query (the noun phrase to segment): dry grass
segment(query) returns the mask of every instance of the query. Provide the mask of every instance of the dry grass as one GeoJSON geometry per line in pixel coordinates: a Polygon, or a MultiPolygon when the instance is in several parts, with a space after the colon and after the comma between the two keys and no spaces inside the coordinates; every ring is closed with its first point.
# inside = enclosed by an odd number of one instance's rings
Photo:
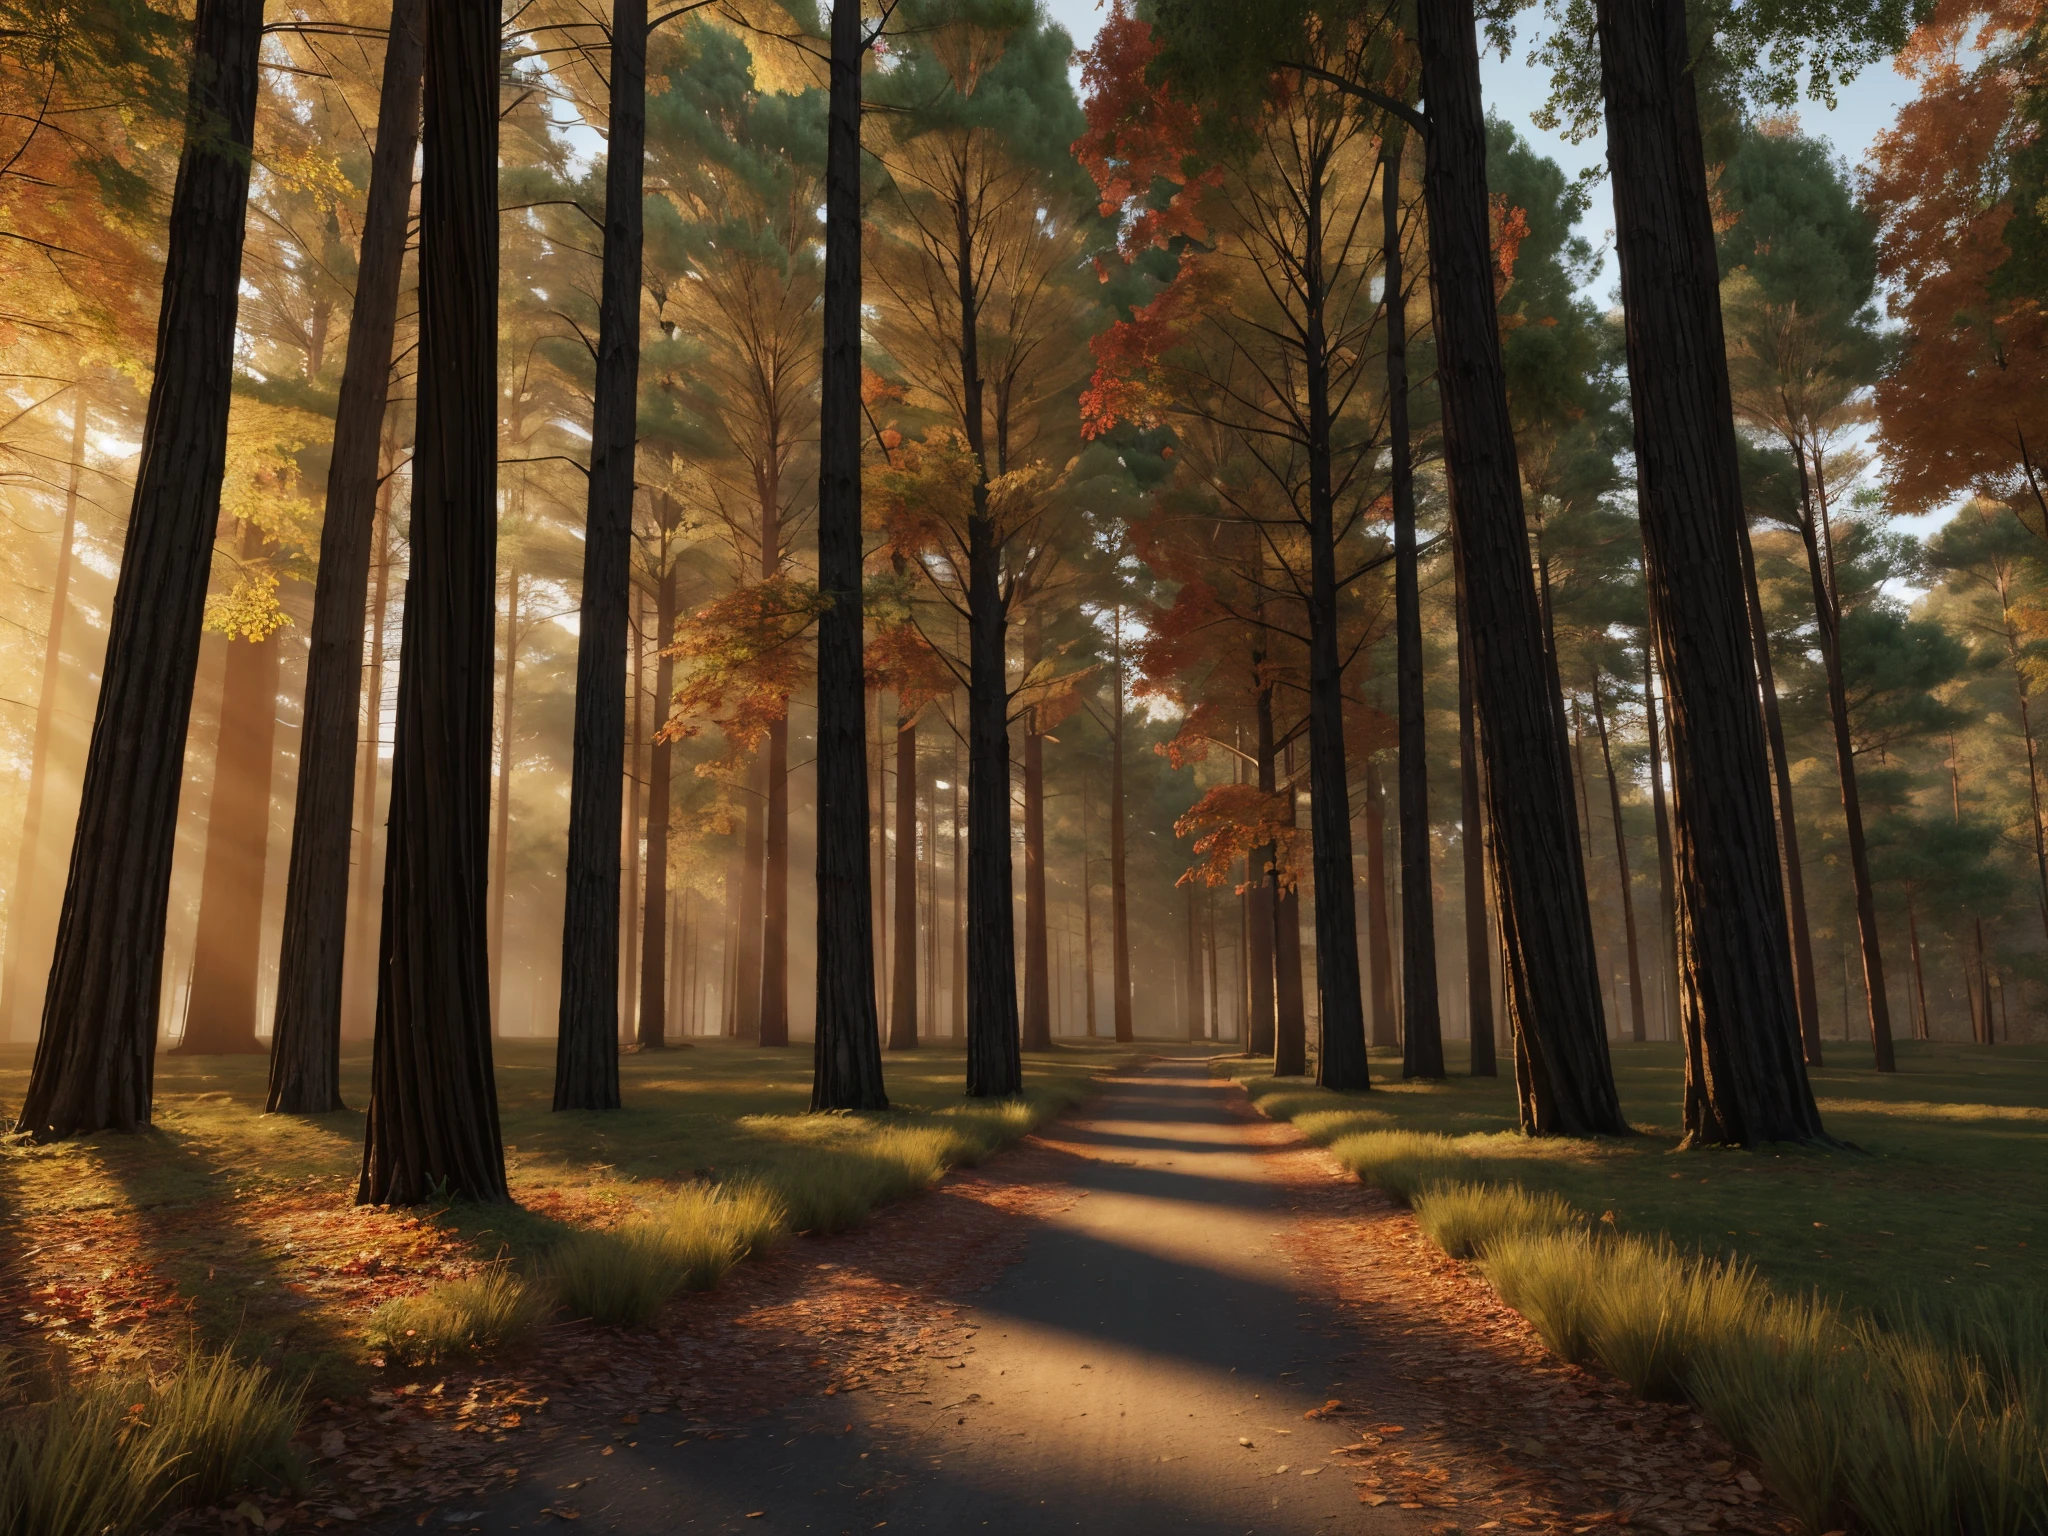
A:
{"type": "Polygon", "coordinates": [[[546,1293],[501,1261],[462,1278],[440,1282],[421,1293],[387,1302],[372,1313],[365,1336],[370,1348],[396,1366],[420,1366],[458,1357],[486,1355],[519,1342],[539,1323],[548,1309],[546,1293]]]}

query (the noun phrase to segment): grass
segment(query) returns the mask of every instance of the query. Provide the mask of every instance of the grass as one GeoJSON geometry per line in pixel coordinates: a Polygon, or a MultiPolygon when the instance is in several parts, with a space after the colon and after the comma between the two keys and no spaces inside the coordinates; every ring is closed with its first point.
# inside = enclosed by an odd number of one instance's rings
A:
{"type": "MultiPolygon", "coordinates": [[[[608,1115],[552,1112],[553,1043],[514,1041],[496,1049],[501,1116],[513,1205],[416,1211],[360,1210],[353,1205],[369,1065],[367,1045],[344,1052],[344,1112],[300,1119],[262,1115],[266,1059],[159,1057],[155,1126],[138,1135],[101,1134],[45,1147],[0,1140],[0,1536],[125,1530],[165,1503],[211,1500],[243,1480],[282,1477],[299,1394],[278,1395],[275,1382],[307,1382],[317,1396],[353,1396],[379,1364],[407,1368],[504,1351],[553,1313],[625,1325],[647,1320],[675,1290],[709,1288],[735,1263],[791,1233],[840,1231],[960,1166],[978,1162],[1089,1092],[1093,1076],[1131,1054],[1108,1044],[1026,1056],[1027,1096],[997,1105],[962,1102],[963,1056],[947,1046],[888,1056],[889,1113],[809,1115],[810,1054],[715,1042],[622,1058],[623,1110],[608,1115]],[[24,1379],[77,1380],[77,1388],[13,1407],[24,1379]],[[119,1447],[127,1473],[107,1472],[103,1446],[119,1447]]],[[[0,1046],[0,1107],[19,1103],[32,1052],[0,1046]]]]}
{"type": "Polygon", "coordinates": [[[300,1394],[259,1365],[195,1350],[157,1378],[105,1375],[59,1389],[45,1399],[15,1406],[0,1419],[0,1536],[124,1536],[176,1509],[211,1504],[240,1489],[260,1484],[292,1485],[300,1473],[291,1441],[299,1416],[300,1394]]]}
{"type": "Polygon", "coordinates": [[[1477,1259],[1489,1280],[1563,1358],[1602,1365],[1646,1397],[1694,1402],[1734,1445],[1757,1460],[1789,1507],[1813,1533],[1849,1527],[1876,1536],[1922,1536],[1939,1531],[2036,1536],[2048,1531],[2048,1309],[2038,1225],[2048,1192],[2048,1050],[1904,1045],[1897,1077],[1837,1066],[1814,1074],[1830,1130],[1860,1150],[1675,1151],[1678,1063],[1668,1047],[1617,1047],[1618,1080],[1640,1136],[1606,1142],[1528,1141],[1512,1133],[1512,1088],[1504,1082],[1391,1083],[1370,1095],[1339,1095],[1257,1076],[1246,1085],[1267,1113],[1291,1120],[1365,1180],[1412,1204],[1420,1225],[1450,1253],[1477,1259]]]}

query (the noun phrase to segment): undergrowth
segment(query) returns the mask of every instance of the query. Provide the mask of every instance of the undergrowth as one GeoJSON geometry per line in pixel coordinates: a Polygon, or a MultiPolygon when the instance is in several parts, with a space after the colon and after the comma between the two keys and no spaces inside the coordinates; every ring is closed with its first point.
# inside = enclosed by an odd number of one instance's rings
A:
{"type": "Polygon", "coordinates": [[[101,1377],[13,1406],[0,1415],[0,1536],[125,1536],[180,1508],[216,1503],[245,1487],[295,1485],[301,1469],[291,1443],[299,1417],[301,1393],[261,1366],[193,1350],[161,1377],[101,1377]]]}
{"type": "Polygon", "coordinates": [[[1412,1205],[1420,1227],[1448,1253],[1477,1260],[1488,1280],[1562,1358],[1604,1367],[1644,1397],[1693,1403],[1732,1445],[1758,1462],[1789,1509],[1814,1533],[1850,1529],[1876,1536],[2044,1536],[2048,1531],[2048,1300],[2037,1291],[1980,1291],[1949,1307],[1902,1301],[1881,1316],[1849,1311],[1819,1296],[1782,1295],[1743,1260],[1682,1251],[1667,1239],[1620,1233],[1593,1222],[1556,1193],[1517,1185],[1508,1157],[1530,1155],[1527,1141],[1506,1149],[1500,1137],[1372,1128],[1377,1111],[1332,1108],[1328,1095],[1268,1094],[1260,1107],[1297,1124],[1363,1180],[1412,1205]]]}

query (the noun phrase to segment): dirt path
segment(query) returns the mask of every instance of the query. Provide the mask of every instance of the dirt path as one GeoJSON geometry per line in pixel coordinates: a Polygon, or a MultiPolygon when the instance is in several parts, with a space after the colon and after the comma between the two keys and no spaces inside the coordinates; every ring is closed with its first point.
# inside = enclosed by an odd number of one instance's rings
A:
{"type": "MultiPolygon", "coordinates": [[[[439,1530],[818,1533],[868,1531],[1029,1536],[1054,1532],[1433,1532],[1535,1529],[1783,1530],[1784,1523],[1683,1410],[1639,1404],[1549,1357],[1477,1279],[1425,1246],[1411,1223],[1195,1063],[1163,1062],[1125,1079],[1021,1150],[845,1238],[797,1245],[719,1296],[685,1332],[645,1340],[585,1330],[550,1347],[558,1386],[487,1492],[440,1502],[422,1522],[439,1530]]],[[[418,1405],[422,1438],[379,1476],[434,1469],[433,1427],[495,1431],[494,1382],[470,1383],[461,1409],[445,1380],[386,1415],[418,1405]]],[[[418,1505],[386,1531],[419,1529],[418,1505]]],[[[530,1379],[523,1401],[547,1401],[530,1379]]]]}

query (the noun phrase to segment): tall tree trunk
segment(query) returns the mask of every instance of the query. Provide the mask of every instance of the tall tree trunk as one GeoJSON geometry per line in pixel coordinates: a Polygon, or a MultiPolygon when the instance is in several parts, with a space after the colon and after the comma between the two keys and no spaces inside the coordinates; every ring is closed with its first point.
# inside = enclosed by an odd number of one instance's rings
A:
{"type": "Polygon", "coordinates": [[[618,1032],[614,1045],[632,1030],[637,1009],[638,944],[640,933],[637,921],[641,874],[644,776],[642,772],[643,712],[646,614],[642,595],[636,587],[630,600],[630,627],[629,716],[624,758],[625,819],[621,831],[621,861],[622,865],[620,931],[623,953],[619,975],[618,1032]]]}
{"type": "Polygon", "coordinates": [[[2014,677],[2018,710],[2027,762],[2031,835],[2035,856],[2040,909],[2044,930],[2048,932],[2048,818],[2044,818],[2038,743],[2031,726],[2030,693],[2019,638],[2014,628],[2009,606],[2001,594],[2008,658],[2014,677]]]}
{"type": "Polygon", "coordinates": [[[266,1109],[278,1113],[320,1113],[340,1109],[339,1062],[350,871],[350,833],[363,671],[362,628],[380,489],[380,445],[387,403],[417,140],[422,68],[421,0],[394,0],[391,10],[357,276],[330,458],[309,640],[300,750],[266,1109]]]}
{"type": "Polygon", "coordinates": [[[1680,1035],[1677,1020],[1678,1002],[1676,904],[1676,885],[1673,848],[1664,782],[1665,760],[1662,750],[1656,681],[1653,672],[1654,647],[1646,641],[1644,648],[1644,681],[1653,812],[1659,859],[1659,954],[1666,1004],[1665,1029],[1667,1038],[1676,1040],[1680,1035]]]}
{"type": "Polygon", "coordinates": [[[1134,1040],[1126,875],[1125,784],[1124,760],[1125,686],[1122,640],[1123,617],[1120,604],[1115,612],[1112,754],[1109,817],[1110,827],[1113,1034],[1119,1044],[1134,1040]]]}
{"type": "Polygon", "coordinates": [[[1739,550],[1744,515],[1719,302],[1719,281],[1683,0],[1596,0],[1635,427],[1638,499],[1651,623],[1670,703],[1681,1005],[1687,1060],[1684,1127],[1687,1145],[1815,1140],[1824,1134],[1804,1066],[1761,716],[1739,550]]]}
{"type": "Polygon", "coordinates": [[[952,862],[951,937],[952,946],[949,1007],[951,1011],[950,1039],[964,1039],[966,1027],[965,819],[963,805],[963,776],[961,772],[961,735],[956,729],[953,746],[952,862]]]}
{"type": "Polygon", "coordinates": [[[363,753],[358,794],[360,824],[355,838],[353,907],[347,928],[355,947],[355,964],[346,973],[342,1019],[342,1038],[367,1040],[371,1037],[376,1003],[377,905],[382,880],[375,875],[378,840],[377,793],[380,779],[387,625],[391,566],[391,477],[387,474],[379,493],[376,571],[369,624],[370,656],[364,702],[367,751],[363,753]]]}
{"type": "Polygon", "coordinates": [[[753,997],[757,1012],[757,1044],[777,1049],[789,1045],[788,972],[789,781],[788,754],[788,724],[786,715],[770,724],[766,768],[762,867],[759,975],[753,997]]]}
{"type": "Polygon", "coordinates": [[[1203,1038],[1203,1015],[1206,1003],[1206,992],[1195,900],[1195,885],[1184,884],[1185,905],[1187,985],[1187,1006],[1183,1024],[1185,1039],[1191,1042],[1203,1038]]]}
{"type": "Polygon", "coordinates": [[[505,956],[504,927],[508,893],[509,848],[512,822],[510,809],[520,612],[520,575],[516,569],[508,573],[508,607],[504,651],[504,675],[499,710],[500,730],[490,886],[489,949],[491,960],[491,995],[494,1038],[503,1038],[502,1020],[503,974],[505,956]]]}
{"type": "MultiPolygon", "coordinates": [[[[1274,904],[1275,985],[1274,1076],[1302,1076],[1307,1071],[1305,1006],[1301,951],[1298,883],[1287,883],[1279,888],[1274,904]]],[[[1289,788],[1285,790],[1288,826],[1295,825],[1296,803],[1290,747],[1287,774],[1289,788]]]]}
{"type": "Polygon", "coordinates": [[[622,899],[619,839],[624,794],[626,709],[624,666],[631,595],[631,548],[636,464],[644,180],[646,0],[614,0],[598,347],[581,597],[556,1063],[554,1109],[617,1109],[622,899]]]}
{"type": "Polygon", "coordinates": [[[157,345],[139,464],[38,1044],[18,1128],[42,1142],[103,1129],[136,1130],[150,1121],[164,930],[188,721],[223,473],[262,22],[262,0],[198,0],[184,142],[172,199],[157,345]]]}
{"type": "Polygon", "coordinates": [[[1906,888],[1909,946],[1917,1005],[1917,1019],[1912,1021],[1914,1039],[1925,1040],[1931,1038],[1922,951],[1917,928],[1917,915],[1912,886],[1906,888]]]}
{"type": "Polygon", "coordinates": [[[1372,1044],[1390,1049],[1401,1044],[1394,985],[1385,844],[1385,788],[1377,762],[1369,759],[1366,768],[1367,922],[1370,980],[1372,1044]]]}
{"type": "Polygon", "coordinates": [[[657,587],[655,640],[657,652],[648,796],[646,869],[641,950],[638,1043],[643,1049],[659,1049],[667,1044],[668,954],[668,847],[672,745],[662,734],[673,690],[673,659],[670,653],[677,616],[677,560],[663,543],[664,570],[657,587]]]}
{"type": "Polygon", "coordinates": [[[1528,539],[1498,335],[1476,34],[1471,0],[1445,0],[1419,8],[1420,77],[1431,117],[1424,165],[1444,442],[1463,591],[1496,865],[1501,942],[1507,961],[1507,1010],[1517,1044],[1517,1082],[1522,1126],[1531,1134],[1625,1134],[1607,1049],[1595,951],[1571,798],[1570,772],[1528,559],[1528,539]]]}
{"type": "Polygon", "coordinates": [[[819,588],[829,605],[819,618],[817,634],[817,991],[812,1108],[816,1110],[886,1108],[876,1007],[866,816],[868,790],[864,735],[861,494],[860,165],[861,69],[866,47],[860,0],[833,0],[830,29],[819,495],[817,514],[819,588]]]}
{"type": "Polygon", "coordinates": [[[1618,781],[1615,775],[1600,686],[1601,679],[1596,668],[1592,680],[1592,694],[1597,734],[1609,795],[1609,803],[1615,839],[1615,852],[1624,923],[1630,994],[1631,1039],[1638,1044],[1647,1040],[1646,1009],[1626,837],[1618,781]]]}
{"type": "Polygon", "coordinates": [[[1801,491],[1801,531],[1810,573],[1837,760],[1868,1009],[1868,1019],[1877,1071],[1896,1070],[1879,927],[1860,802],[1860,793],[1840,650],[1840,609],[1834,586],[1831,537],[1825,540],[1825,504],[1820,507],[1821,528],[1816,529],[1815,498],[1809,484],[1804,446],[1799,456],[1801,491]]]}
{"type": "MultiPolygon", "coordinates": [[[[280,645],[274,634],[260,640],[232,639],[228,642],[202,878],[197,937],[185,1032],[178,1054],[255,1054],[263,1051],[255,1032],[280,663],[280,645]]],[[[259,530],[246,522],[239,533],[242,559],[260,559],[266,540],[259,530]]]]}
{"type": "Polygon", "coordinates": [[[1321,1085],[1342,1091],[1371,1087],[1358,951],[1354,872],[1343,721],[1342,666],[1337,630],[1337,593],[1328,351],[1324,311],[1326,295],[1322,193],[1327,166],[1319,166],[1306,183],[1304,260],[1302,270],[1309,491],[1309,730],[1312,857],[1321,1045],[1316,1078],[1321,1085]]]}
{"type": "Polygon", "coordinates": [[[426,17],[417,435],[408,591],[401,659],[380,957],[379,1007],[359,1204],[412,1204],[434,1198],[507,1199],[492,1063],[485,912],[495,617],[499,10],[486,0],[435,0],[426,17]]]}
{"type": "Polygon", "coordinates": [[[1390,133],[1382,167],[1383,291],[1387,325],[1387,371],[1389,410],[1390,487],[1395,524],[1397,685],[1399,742],[1398,775],[1402,921],[1403,1078],[1439,1079],[1445,1075],[1437,971],[1417,539],[1409,422],[1404,261],[1400,185],[1403,139],[1397,131],[1390,133]]]}
{"type": "Polygon", "coordinates": [[[894,920],[894,946],[889,1043],[890,1049],[913,1049],[918,1045],[917,866],[917,719],[901,712],[900,700],[896,737],[897,810],[896,882],[894,920]]]}
{"type": "Polygon", "coordinates": [[[1763,712],[1775,780],[1780,844],[1782,853],[1803,1050],[1808,1067],[1822,1066],[1818,993],[1811,944],[1791,777],[1769,645],[1769,635],[1757,582],[1752,545],[1745,525],[1739,532],[1744,581],[1763,712]]]}
{"type": "Polygon", "coordinates": [[[1024,738],[1025,884],[1024,1001],[1021,1030],[1024,1050],[1042,1051],[1051,1049],[1050,988],[1044,848],[1044,794],[1043,735],[1036,730],[1036,710],[1026,717],[1024,738]]]}
{"type": "MultiPolygon", "coordinates": [[[[1245,1045],[1247,1054],[1257,1056],[1276,1054],[1276,938],[1278,931],[1279,891],[1276,844],[1268,843],[1253,850],[1248,860],[1247,925],[1249,1019],[1245,1045]]],[[[1271,684],[1260,677],[1255,696],[1255,756],[1258,787],[1268,798],[1277,792],[1277,762],[1271,684]]],[[[1254,674],[1263,668],[1264,652],[1254,654],[1254,674]]]]}
{"type": "Polygon", "coordinates": [[[69,607],[69,591],[76,539],[81,480],[84,468],[89,407],[83,386],[74,386],[71,447],[68,464],[63,518],[53,574],[51,608],[43,650],[25,810],[14,881],[9,894],[3,978],[0,982],[0,1041],[14,1036],[19,1002],[19,981],[24,959],[24,936],[33,922],[42,933],[39,919],[47,906],[40,893],[41,826],[63,658],[63,638],[69,607]]]}
{"type": "Polygon", "coordinates": [[[1464,606],[1460,600],[1459,669],[1461,829],[1463,891],[1471,1076],[1497,1076],[1492,977],[1495,954],[1488,933],[1486,859],[1479,760],[1469,649],[1465,639],[1464,606]]]}

